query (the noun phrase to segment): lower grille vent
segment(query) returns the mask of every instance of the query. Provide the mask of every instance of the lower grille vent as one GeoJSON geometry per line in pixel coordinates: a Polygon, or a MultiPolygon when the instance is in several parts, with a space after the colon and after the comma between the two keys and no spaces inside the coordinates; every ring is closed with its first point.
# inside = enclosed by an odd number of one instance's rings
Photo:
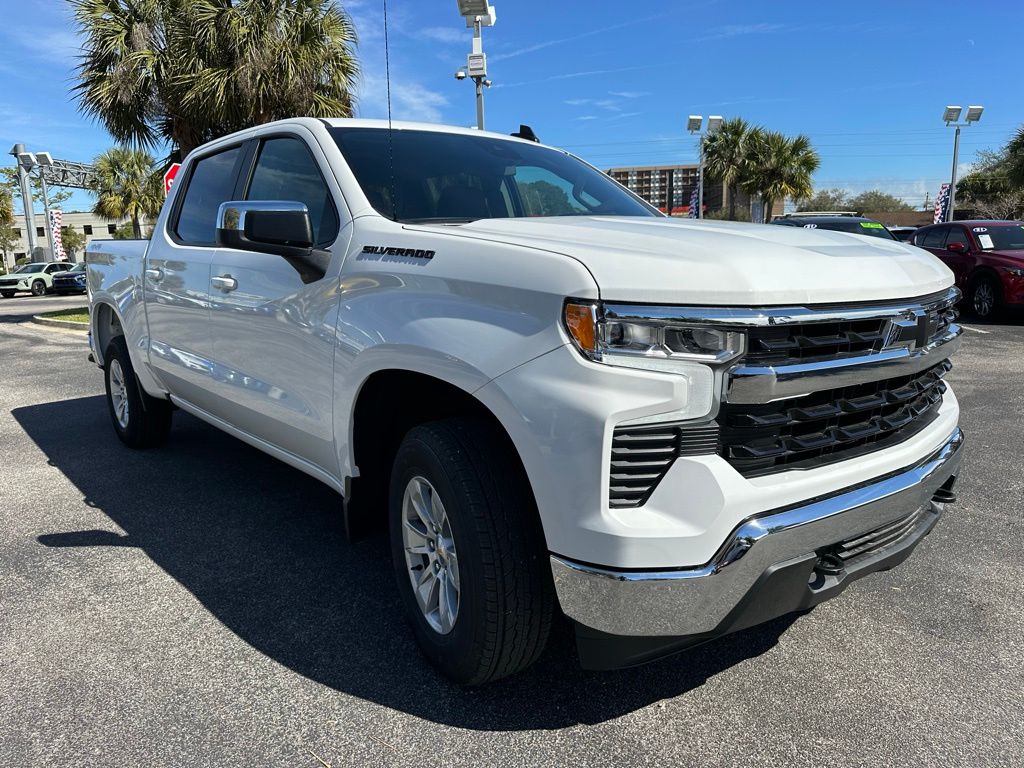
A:
{"type": "Polygon", "coordinates": [[[609,501],[611,508],[635,507],[644,503],[677,457],[716,453],[718,449],[719,428],[716,424],[695,427],[667,424],[620,427],[614,431],[611,451],[609,501]]]}

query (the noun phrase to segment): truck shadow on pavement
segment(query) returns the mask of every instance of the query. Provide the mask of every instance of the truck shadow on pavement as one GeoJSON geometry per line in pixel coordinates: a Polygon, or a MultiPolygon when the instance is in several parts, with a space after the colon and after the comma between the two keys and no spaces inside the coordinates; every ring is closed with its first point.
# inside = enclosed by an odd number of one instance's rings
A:
{"type": "Polygon", "coordinates": [[[525,674],[481,689],[463,689],[444,680],[424,661],[401,614],[386,542],[381,536],[350,544],[344,534],[340,497],[318,482],[180,411],[167,447],[146,452],[131,452],[117,441],[110,426],[104,397],[96,396],[14,409],[13,416],[54,465],[79,489],[86,503],[110,518],[125,534],[103,529],[45,533],[36,539],[58,559],[64,547],[137,547],[188,590],[221,622],[260,653],[325,686],[436,722],[478,730],[549,729],[602,722],[696,688],[717,673],[771,649],[794,619],[785,618],[641,668],[609,673],[587,673],[579,668],[568,622],[561,622],[544,657],[525,674]]]}

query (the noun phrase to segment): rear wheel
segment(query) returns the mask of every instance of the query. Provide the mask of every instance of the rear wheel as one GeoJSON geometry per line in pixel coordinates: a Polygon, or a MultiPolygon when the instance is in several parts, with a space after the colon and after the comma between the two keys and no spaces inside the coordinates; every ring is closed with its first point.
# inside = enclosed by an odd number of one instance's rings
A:
{"type": "Polygon", "coordinates": [[[31,292],[33,296],[41,296],[45,294],[47,290],[46,287],[45,282],[41,280],[37,280],[32,283],[31,288],[31,292]]]}
{"type": "Polygon", "coordinates": [[[106,391],[109,410],[115,431],[122,442],[132,448],[146,448],[158,446],[166,440],[171,426],[172,408],[169,401],[153,397],[144,392],[138,382],[128,354],[127,343],[122,335],[111,340],[104,354],[106,391]]]}
{"type": "Polygon", "coordinates": [[[1000,313],[1002,302],[1002,296],[1001,285],[996,277],[983,273],[972,281],[969,291],[969,298],[971,310],[978,319],[985,320],[993,319],[1000,313]]]}
{"type": "Polygon", "coordinates": [[[415,427],[403,440],[396,455],[390,485],[390,535],[393,559],[402,602],[422,651],[441,672],[458,683],[477,685],[513,674],[532,664],[546,646],[554,611],[554,596],[546,550],[531,494],[513,468],[515,462],[491,427],[468,419],[449,419],[415,427]]]}

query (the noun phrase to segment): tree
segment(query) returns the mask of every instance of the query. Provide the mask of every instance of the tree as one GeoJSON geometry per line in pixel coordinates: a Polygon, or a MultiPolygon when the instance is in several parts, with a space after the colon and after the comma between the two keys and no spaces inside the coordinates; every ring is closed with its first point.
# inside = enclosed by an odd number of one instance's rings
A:
{"type": "Polygon", "coordinates": [[[1005,156],[1006,175],[1010,184],[1017,188],[1024,187],[1024,126],[1021,126],[1004,150],[1005,156]]]}
{"type": "Polygon", "coordinates": [[[15,230],[15,219],[12,195],[7,189],[0,187],[0,251],[2,251],[3,258],[0,264],[5,272],[9,271],[8,262],[9,254],[19,242],[15,230]]]}
{"type": "Polygon", "coordinates": [[[140,239],[142,234],[136,235],[134,228],[131,224],[124,224],[119,226],[118,226],[113,234],[113,239],[118,240],[125,240],[140,239]]]}
{"type": "Polygon", "coordinates": [[[520,185],[520,191],[523,199],[524,207],[530,215],[553,216],[573,214],[574,210],[565,191],[552,183],[541,180],[520,185]]]}
{"type": "Polygon", "coordinates": [[[97,198],[93,211],[98,215],[110,219],[130,218],[134,239],[143,238],[141,223],[142,217],[155,217],[159,212],[164,200],[162,173],[156,168],[154,158],[145,151],[121,146],[106,151],[95,160],[94,164],[96,176],[93,191],[97,198]]]}
{"type": "Polygon", "coordinates": [[[708,176],[721,180],[728,188],[728,219],[736,220],[736,198],[738,194],[740,183],[746,172],[746,164],[748,160],[748,143],[752,127],[742,118],[731,118],[722,122],[719,130],[704,139],[704,158],[705,170],[708,176]]]}
{"type": "Polygon", "coordinates": [[[352,115],[352,89],[358,70],[354,52],[356,34],[349,16],[332,0],[72,0],[77,25],[84,42],[75,86],[82,111],[100,121],[119,142],[150,148],[169,140],[183,155],[209,140],[260,123],[293,116],[347,117],[352,115]]]}
{"type": "Polygon", "coordinates": [[[797,202],[797,211],[839,211],[848,210],[849,203],[848,194],[843,188],[832,188],[823,190],[817,190],[810,196],[797,202]]]}
{"type": "Polygon", "coordinates": [[[876,189],[863,192],[849,199],[848,204],[851,210],[862,212],[888,212],[913,210],[913,207],[894,196],[876,189]]]}
{"type": "Polygon", "coordinates": [[[810,196],[812,189],[811,176],[820,164],[819,156],[812,146],[808,137],[801,135],[790,138],[779,132],[755,128],[751,132],[747,142],[748,152],[747,170],[739,185],[749,193],[762,195],[766,218],[770,215],[775,200],[802,199],[810,196]]]}
{"type": "Polygon", "coordinates": [[[85,239],[83,234],[73,227],[69,225],[65,225],[61,227],[61,244],[66,254],[73,257],[85,247],[85,239]]]}

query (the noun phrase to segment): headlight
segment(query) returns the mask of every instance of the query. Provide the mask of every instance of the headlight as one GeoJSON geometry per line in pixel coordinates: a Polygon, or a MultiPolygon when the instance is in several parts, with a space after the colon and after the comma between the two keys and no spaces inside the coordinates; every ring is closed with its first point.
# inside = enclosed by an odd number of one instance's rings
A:
{"type": "Polygon", "coordinates": [[[1012,275],[1018,277],[1024,277],[1024,268],[1007,268],[1007,272],[1012,275]]]}
{"type": "Polygon", "coordinates": [[[591,360],[608,364],[668,372],[690,370],[693,362],[715,365],[727,363],[744,352],[745,334],[739,330],[646,317],[606,317],[600,305],[593,302],[570,301],[566,302],[564,310],[564,325],[580,351],[591,360]]]}

